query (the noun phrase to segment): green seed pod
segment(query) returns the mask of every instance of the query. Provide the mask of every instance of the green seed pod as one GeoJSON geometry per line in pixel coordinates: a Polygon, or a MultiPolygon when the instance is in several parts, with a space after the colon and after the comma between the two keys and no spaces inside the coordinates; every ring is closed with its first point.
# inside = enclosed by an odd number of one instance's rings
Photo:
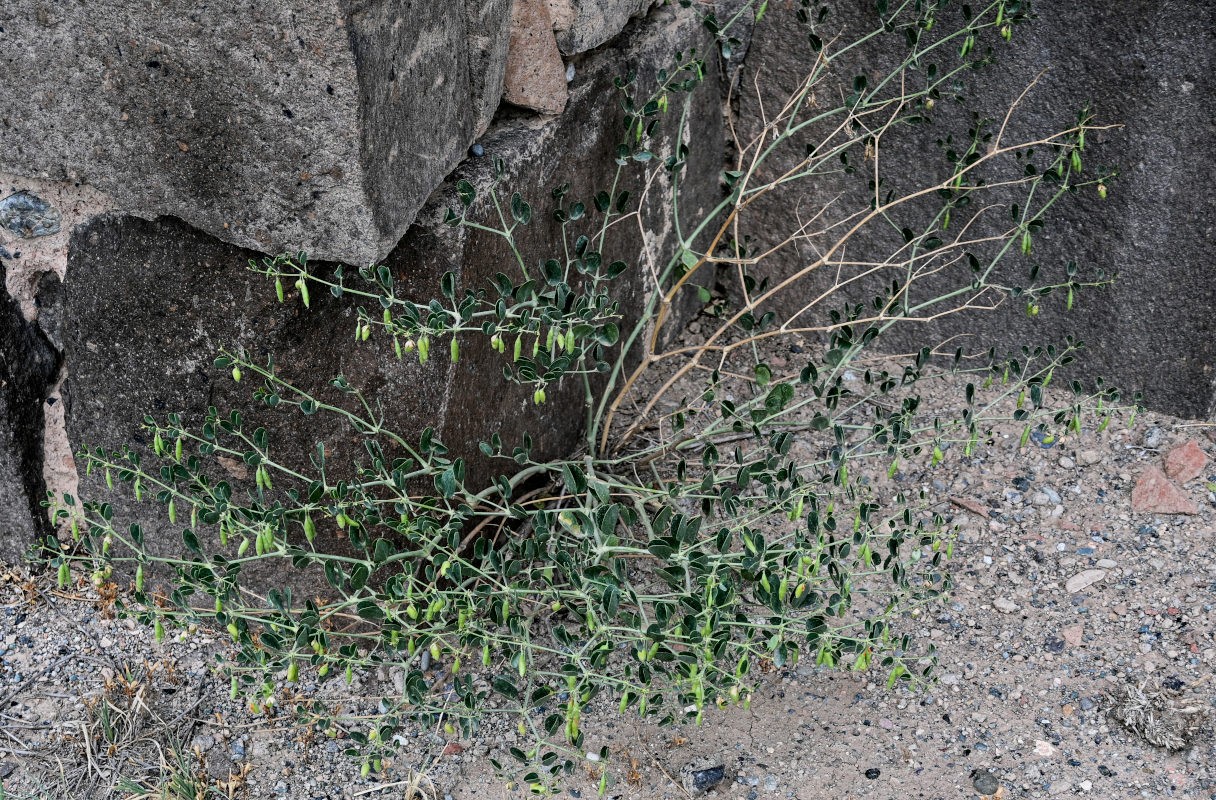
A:
{"type": "Polygon", "coordinates": [[[302,275],[296,282],[296,286],[300,293],[306,308],[310,307],[310,302],[309,293],[306,282],[302,275]]]}
{"type": "Polygon", "coordinates": [[[514,363],[520,360],[522,353],[522,335],[518,335],[514,344],[513,359],[514,363]]]}
{"type": "Polygon", "coordinates": [[[250,543],[248,538],[246,536],[242,541],[238,548],[237,555],[239,557],[243,556],[248,549],[250,543]]]}
{"type": "Polygon", "coordinates": [[[361,328],[361,337],[362,341],[366,341],[370,338],[371,329],[370,324],[364,323],[361,328]]]}
{"type": "Polygon", "coordinates": [[[484,644],[482,652],[482,662],[483,666],[488,667],[491,665],[491,650],[489,644],[484,644]]]}
{"type": "Polygon", "coordinates": [[[393,341],[395,353],[398,360],[401,360],[403,356],[401,344],[399,339],[395,335],[393,341]]]}
{"type": "Polygon", "coordinates": [[[309,516],[306,516],[303,524],[305,534],[307,541],[312,542],[316,536],[316,530],[315,525],[309,516]]]}
{"type": "Polygon", "coordinates": [[[283,285],[281,279],[276,277],[275,283],[277,299],[279,303],[283,303],[285,301],[285,297],[283,285]]]}
{"type": "Polygon", "coordinates": [[[318,671],[319,677],[325,677],[328,673],[330,664],[326,663],[321,665],[318,671]]]}
{"type": "Polygon", "coordinates": [[[223,603],[221,598],[217,596],[215,600],[214,609],[217,614],[223,612],[223,603]]]}
{"type": "Polygon", "coordinates": [[[154,436],[154,451],[157,456],[163,456],[165,452],[165,447],[159,431],[158,430],[154,436]]]}
{"type": "Polygon", "coordinates": [[[345,679],[347,684],[350,685],[353,680],[353,670],[351,665],[347,664],[345,671],[345,679]]]}
{"type": "Polygon", "coordinates": [[[392,322],[392,317],[391,310],[386,307],[383,311],[383,321],[386,326],[391,326],[392,322]]]}
{"type": "Polygon", "coordinates": [[[105,481],[108,489],[112,490],[113,486],[112,477],[109,469],[107,468],[105,471],[105,481]]]}
{"type": "Polygon", "coordinates": [[[80,541],[79,527],[77,519],[73,518],[71,522],[71,532],[73,541],[78,542],[80,541]]]}
{"type": "Polygon", "coordinates": [[[234,641],[239,640],[240,635],[240,631],[236,624],[230,622],[227,626],[227,630],[230,634],[234,641]]]}
{"type": "Polygon", "coordinates": [[[60,563],[58,570],[58,586],[61,588],[66,588],[70,581],[70,571],[67,561],[60,563]]]}
{"type": "Polygon", "coordinates": [[[182,438],[179,436],[175,444],[175,459],[180,462],[182,457],[182,438]]]}
{"type": "Polygon", "coordinates": [[[292,660],[289,665],[287,672],[287,681],[290,683],[294,683],[298,681],[298,663],[292,660]]]}
{"type": "Polygon", "coordinates": [[[576,341],[574,331],[572,328],[566,333],[566,340],[565,349],[569,352],[574,352],[576,341]]]}
{"type": "MultiPolygon", "coordinates": [[[[135,588],[136,592],[142,592],[144,584],[144,568],[142,564],[137,567],[135,582],[135,588]]],[[[66,567],[66,564],[62,565],[66,567]]]]}
{"type": "Polygon", "coordinates": [[[425,364],[429,357],[429,338],[425,337],[419,337],[417,344],[420,364],[425,364]]]}
{"type": "Polygon", "coordinates": [[[230,699],[235,700],[239,695],[239,688],[237,676],[232,676],[230,684],[230,699]]]}
{"type": "Polygon", "coordinates": [[[546,400],[546,396],[544,388],[538,388],[534,393],[534,404],[539,405],[544,404],[546,400]]]}
{"type": "Polygon", "coordinates": [[[161,621],[157,620],[154,625],[154,636],[157,643],[163,642],[165,635],[165,631],[161,621]]]}
{"type": "Polygon", "coordinates": [[[546,350],[553,354],[554,350],[557,331],[556,326],[549,328],[546,340],[546,350]]]}
{"type": "Polygon", "coordinates": [[[441,658],[441,651],[437,641],[432,641],[429,650],[432,660],[437,661],[441,658]]]}
{"type": "Polygon", "coordinates": [[[459,359],[459,342],[454,336],[451,341],[450,349],[451,353],[451,359],[452,363],[458,363],[459,359]]]}
{"type": "Polygon", "coordinates": [[[234,381],[239,383],[241,379],[242,375],[241,371],[239,366],[234,366],[232,370],[232,377],[234,381]]]}
{"type": "Polygon", "coordinates": [[[1098,184],[1098,191],[1100,198],[1105,199],[1107,195],[1107,187],[1103,184],[1098,184]]]}

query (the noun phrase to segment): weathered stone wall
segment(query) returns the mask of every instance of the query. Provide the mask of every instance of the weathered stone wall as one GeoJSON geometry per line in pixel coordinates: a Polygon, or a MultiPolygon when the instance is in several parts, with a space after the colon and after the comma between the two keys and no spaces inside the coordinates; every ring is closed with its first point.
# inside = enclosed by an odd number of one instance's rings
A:
{"type": "MultiPolygon", "coordinates": [[[[45,486],[98,497],[105,482],[61,467],[61,452],[87,445],[144,444],[138,428],[143,415],[176,412],[196,424],[210,406],[242,410],[246,418],[268,427],[277,455],[303,468],[316,442],[324,442],[335,463],[349,463],[361,450],[359,439],[337,419],[257,408],[213,361],[220,344],[275,358],[281,376],[339,403],[344,399],[326,383],[340,373],[386,409],[389,427],[412,439],[430,425],[454,452],[469,456],[471,480],[484,485],[497,469],[478,454],[476,443],[497,429],[512,444],[527,429],[541,454],[556,455],[575,446],[584,418],[580,386],[570,380],[549,393],[549,402],[539,409],[531,404],[531,392],[503,382],[501,357],[477,336],[463,342],[459,364],[437,356],[421,366],[414,357],[399,362],[384,342],[354,343],[354,304],[314,290],[310,310],[294,295],[279,305],[270,282],[244,269],[249,260],[276,250],[202,219],[163,213],[108,187],[105,191],[13,174],[7,184],[46,200],[47,236],[4,236],[14,258],[6,330],[23,338],[9,349],[28,360],[45,357],[47,368],[21,385],[3,407],[23,415],[1,447],[14,469],[1,475],[0,518],[18,517],[29,523],[45,486]],[[46,406],[63,363],[62,403],[46,406]]],[[[388,136],[389,149],[364,148],[378,158],[393,150],[393,160],[359,162],[368,174],[357,202],[381,230],[407,212],[413,224],[386,252],[344,250],[322,243],[332,226],[345,224],[331,209],[309,234],[312,269],[329,274],[337,264],[326,255],[359,264],[360,253],[390,266],[403,293],[423,302],[437,295],[440,274],[451,269],[463,287],[481,287],[514,259],[498,237],[442,224],[445,209],[458,205],[454,183],[462,178],[487,188],[495,157],[508,164],[507,191],[521,191],[537,209],[531,224],[516,234],[528,260],[561,256],[561,229],[550,213],[552,189],[569,182],[571,197],[586,199],[613,184],[613,152],[622,135],[619,92],[612,81],[635,68],[644,87],[673,62],[676,49],[709,49],[712,40],[694,18],[661,8],[644,17],[621,17],[618,45],[563,61],[552,22],[517,16],[511,39],[526,51],[507,60],[524,62],[537,41],[553,58],[516,78],[541,79],[543,94],[520,98],[510,77],[493,90],[526,102],[497,106],[498,120],[481,135],[484,119],[469,129],[428,118],[432,107],[399,102],[385,73],[399,70],[414,42],[375,6],[343,18],[352,44],[366,106],[325,135],[388,136]],[[436,165],[439,180],[418,189],[394,184],[392,165],[436,165]],[[430,157],[439,140],[468,152],[455,171],[430,157]]],[[[666,260],[677,245],[662,178],[645,194],[641,169],[631,169],[616,190],[632,190],[648,238],[618,225],[604,248],[606,258],[630,264],[619,285],[628,319],[635,319],[649,260],[666,260]]],[[[690,115],[704,143],[690,158],[684,214],[708,209],[719,197],[717,178],[724,139],[716,66],[711,60],[707,90],[697,94],[690,115]]],[[[172,552],[181,533],[152,518],[144,524],[172,552]]],[[[221,462],[221,477],[239,486],[249,478],[242,464],[221,462]]],[[[484,10],[505,32],[512,9],[489,4],[484,10]]],[[[122,493],[105,493],[122,514],[139,513],[122,493]]],[[[673,124],[657,150],[663,157],[674,152],[673,124]]],[[[344,240],[365,248],[360,228],[348,228],[344,240]]],[[[477,54],[451,55],[456,61],[491,57],[488,43],[477,54]]],[[[10,541],[26,544],[34,533],[28,523],[10,541]]],[[[424,64],[439,88],[448,73],[424,64]]],[[[307,215],[297,215],[291,225],[311,226],[307,215]]],[[[493,213],[484,199],[472,214],[493,213]]],[[[37,225],[36,213],[26,210],[27,228],[37,225]]],[[[237,174],[233,182],[259,177],[237,174]]]]}
{"type": "Polygon", "coordinates": [[[429,194],[462,158],[470,142],[486,129],[501,97],[509,30],[510,0],[458,0],[454,3],[330,0],[300,5],[264,1],[139,7],[115,0],[57,5],[30,0],[14,0],[0,8],[4,92],[0,92],[0,171],[90,185],[112,198],[123,212],[148,219],[171,215],[226,242],[267,252],[304,248],[320,257],[361,264],[382,257],[396,244],[429,194]]]}
{"type": "MultiPolygon", "coordinates": [[[[1216,417],[1216,337],[1212,337],[1216,287],[1212,256],[1216,240],[1216,149],[1211,143],[1216,115],[1216,12],[1209,4],[1188,0],[1155,3],[1121,0],[1114,2],[1043,3],[1033,6],[1041,18],[1016,30],[1010,45],[991,36],[999,63],[962,76],[967,107],[1000,120],[1022,89],[1047,70],[1011,119],[1006,141],[1054,132],[1074,124],[1076,111],[1091,102],[1101,124],[1121,123],[1120,128],[1090,137],[1085,161],[1116,166],[1122,171],[1105,201],[1093,191],[1062,201],[1034,241],[1032,259],[1010,258],[1009,285],[1023,283],[1031,261],[1056,275],[1070,259],[1091,274],[1097,267],[1119,276],[1111,290],[1084,292],[1070,314],[1057,294],[1033,320],[1012,303],[994,313],[978,312],[902,329],[907,335],[886,340],[892,345],[919,344],[960,334],[969,350],[1057,342],[1071,332],[1087,343],[1073,374],[1098,375],[1125,389],[1143,391],[1149,407],[1191,418],[1216,417]]],[[[739,84],[741,126],[753,129],[762,108],[776,109],[808,71],[815,57],[801,26],[789,24],[790,11],[771,3],[768,15],[757,25],[739,84]]],[[[887,187],[900,191],[940,180],[944,162],[934,140],[947,134],[966,135],[969,118],[943,101],[933,113],[935,122],[918,133],[902,128],[883,141],[887,187]]],[[[850,210],[867,205],[865,177],[829,178],[815,183],[818,196],[793,198],[777,193],[758,202],[753,214],[775,228],[789,229],[791,206],[810,214],[821,202],[842,192],[850,210]]],[[[878,27],[872,3],[835,4],[822,38],[856,35],[878,27]]],[[[840,71],[840,80],[876,69],[900,47],[890,36],[882,38],[840,71]]],[[[851,255],[891,253],[891,227],[883,223],[851,242],[851,255]]],[[[827,286],[831,277],[823,273],[810,280],[782,309],[793,310],[827,286]]],[[[778,175],[806,156],[802,141],[776,156],[771,172],[778,175]]],[[[772,261],[773,274],[790,274],[809,255],[792,249],[772,261]]]]}
{"type": "MultiPolygon", "coordinates": [[[[527,425],[546,455],[573,447],[582,424],[576,386],[560,386],[540,413],[501,379],[499,356],[478,341],[465,342],[461,362],[397,363],[376,340],[354,347],[352,307],[317,291],[312,310],[274,303],[271,288],[243,268],[248,259],[285,250],[308,249],[318,268],[380,260],[418,300],[433,295],[442,271],[455,270],[463,287],[481,284],[508,259],[499,239],[439,222],[461,177],[484,187],[495,155],[507,160],[511,187],[530,196],[539,212],[520,238],[531,259],[549,255],[559,237],[546,208],[552,187],[568,181],[579,197],[605,187],[621,114],[612,78],[636,68],[645,83],[682,48],[710,52],[710,39],[687,12],[648,0],[459,0],[455,3],[332,0],[297,9],[263,2],[213,5],[187,12],[114,2],[62,5],[16,0],[0,12],[0,232],[0,557],[12,557],[41,530],[37,506],[47,487],[76,492],[73,447],[131,442],[143,414],[179,411],[196,420],[208,405],[245,407],[244,395],[211,365],[218,343],[274,354],[285,375],[315,388],[340,371],[386,405],[393,424],[408,435],[433,424],[454,449],[468,452],[494,428],[510,441],[527,425]]],[[[1213,11],[1197,1],[1047,4],[995,68],[968,77],[977,106],[1001,113],[1020,87],[1051,65],[1019,126],[1047,125],[1092,99],[1104,119],[1126,125],[1094,143],[1092,158],[1121,165],[1125,176],[1105,202],[1085,198],[1036,241],[1036,256],[1119,271],[1120,284],[1068,316],[1043,314],[1032,323],[1015,313],[942,323],[929,334],[976,333],[978,342],[1043,341],[1073,330],[1090,343],[1089,367],[1127,387],[1146,390],[1151,406],[1197,418],[1213,414],[1215,347],[1209,320],[1216,293],[1210,270],[1213,235],[1213,11]]],[[[772,3],[754,34],[749,23],[728,62],[711,56],[709,82],[691,110],[697,140],[685,178],[684,210],[691,215],[719,200],[718,174],[727,148],[719,104],[731,83],[742,127],[803,76],[812,56],[791,4],[772,3]]],[[[627,314],[635,313],[646,262],[668,258],[677,241],[657,185],[640,208],[646,238],[620,227],[609,240],[609,255],[632,265],[624,284],[627,314]]],[[[358,444],[334,424],[270,413],[274,438],[302,455],[320,437],[341,454],[358,444]]],[[[859,1],[836,7],[833,24],[850,29],[872,22],[872,3],[859,1]]],[[[767,223],[779,228],[790,220],[790,206],[759,204],[767,223]]],[[[909,181],[923,168],[914,143],[904,154],[909,181]]],[[[719,0],[719,16],[733,16],[744,0],[719,0]]]]}

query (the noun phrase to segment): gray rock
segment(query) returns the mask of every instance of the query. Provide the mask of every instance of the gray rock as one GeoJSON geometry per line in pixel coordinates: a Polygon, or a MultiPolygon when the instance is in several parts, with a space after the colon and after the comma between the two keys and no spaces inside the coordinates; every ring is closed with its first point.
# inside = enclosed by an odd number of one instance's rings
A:
{"type": "MultiPolygon", "coordinates": [[[[17,303],[4,292],[0,292],[0,521],[0,559],[12,563],[19,562],[23,553],[38,538],[49,536],[52,532],[46,513],[40,506],[46,490],[43,474],[44,451],[41,435],[44,417],[44,405],[59,369],[59,357],[54,348],[37,326],[26,321],[17,303]]],[[[4,285],[7,268],[0,261],[0,286],[4,285]]]]}
{"type": "MultiPolygon", "coordinates": [[[[1126,390],[1144,390],[1149,407],[1185,417],[1207,418],[1216,400],[1210,371],[1216,363],[1216,337],[1210,336],[1210,309],[1216,305],[1216,283],[1210,280],[1211,231],[1206,221],[1216,218],[1216,150],[1208,145],[1210,121],[1216,112],[1216,82],[1211,71],[1196,67],[1216,58],[1216,7],[1200,0],[1121,6],[1126,12],[1113,14],[1108,3],[1084,0],[1035,8],[1039,19],[1013,30],[1012,43],[982,36],[979,47],[992,46],[998,65],[963,75],[967,109],[1001,120],[1011,100],[1049,64],[1053,65],[1012,117],[1005,139],[1033,137],[1074,125],[1077,111],[1093,100],[1101,123],[1120,123],[1123,127],[1089,136],[1084,163],[1118,165],[1122,174],[1103,201],[1091,187],[1049,211],[1046,228],[1034,240],[1033,263],[1044,265],[1040,283],[1054,281],[1070,259],[1087,275],[1099,267],[1120,277],[1107,292],[1081,292],[1070,314],[1058,292],[1035,318],[1026,317],[1024,303],[1006,303],[1002,310],[944,318],[933,324],[906,326],[884,346],[902,351],[966,333],[969,352],[1058,342],[1071,333],[1089,344],[1069,371],[1070,376],[1100,376],[1126,390]]],[[[770,3],[752,38],[738,92],[743,141],[757,133],[760,108],[776,109],[816,62],[805,28],[793,19],[799,4],[770,3]]],[[[949,134],[965,138],[971,117],[943,98],[920,133],[900,129],[884,135],[886,184],[899,192],[948,167],[934,143],[949,134]]],[[[851,176],[813,181],[804,191],[771,193],[755,202],[749,232],[761,234],[760,248],[817,212],[801,199],[855,191],[838,202],[842,214],[865,207],[872,161],[851,176]]],[[[855,74],[873,74],[904,49],[902,30],[835,62],[830,73],[850,86],[855,74]]],[[[818,34],[827,42],[843,29],[846,42],[878,27],[873,3],[836,4],[818,34]]],[[[850,251],[894,253],[891,226],[882,220],[849,247],[850,251]]],[[[812,129],[778,153],[765,175],[779,175],[806,157],[806,144],[819,138],[812,129]]],[[[830,283],[832,270],[821,270],[780,304],[779,312],[795,310],[830,283]]],[[[806,263],[806,249],[788,248],[774,258],[766,275],[786,275],[806,263]]],[[[1030,261],[1019,256],[1007,262],[1009,285],[1024,285],[1030,261]]],[[[826,77],[817,90],[821,105],[839,89],[826,77]]],[[[869,302],[877,285],[865,285],[852,300],[869,302]]],[[[943,283],[967,285],[967,276],[941,274],[943,283]]],[[[954,55],[936,60],[942,70],[957,63],[954,55]]],[[[884,272],[874,280],[889,284],[895,273],[884,272]]]]}
{"type": "Polygon", "coordinates": [[[721,783],[726,776],[726,766],[722,763],[713,763],[713,759],[699,759],[685,766],[681,771],[683,787],[687,793],[693,796],[706,793],[721,783]]]}
{"type": "Polygon", "coordinates": [[[598,47],[617,36],[631,19],[644,13],[653,4],[653,0],[549,0],[550,12],[559,47],[563,54],[572,55],[598,47]]]}
{"type": "Polygon", "coordinates": [[[974,773],[973,780],[973,788],[981,795],[990,796],[995,794],[1000,788],[1000,781],[993,773],[987,770],[979,770],[974,773]]]}
{"type": "Polygon", "coordinates": [[[13,0],[0,14],[5,40],[15,44],[5,62],[5,83],[22,89],[0,93],[0,118],[5,119],[0,171],[91,184],[111,196],[122,210],[145,218],[172,215],[224,241],[269,252],[305,249],[316,256],[363,263],[382,257],[398,241],[426,199],[488,124],[499,102],[507,48],[510,0],[458,0],[452,3],[328,0],[294,9],[266,0],[226,5],[200,5],[174,14],[111,0],[57,7],[34,0],[13,0]]]}

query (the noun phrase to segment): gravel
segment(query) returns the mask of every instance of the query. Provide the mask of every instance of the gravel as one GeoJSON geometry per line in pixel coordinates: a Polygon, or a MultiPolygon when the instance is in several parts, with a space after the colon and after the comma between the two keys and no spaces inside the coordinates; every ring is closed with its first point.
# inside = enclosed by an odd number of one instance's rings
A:
{"type": "MultiPolygon", "coordinates": [[[[610,798],[686,798],[685,792],[724,798],[967,798],[1004,792],[1004,797],[1216,797],[1216,754],[1209,720],[1175,752],[1155,745],[1111,717],[1116,699],[1153,680],[1188,708],[1211,713],[1216,655],[1216,511],[1204,485],[1211,474],[1183,487],[1201,509],[1195,517],[1132,513],[1130,495],[1135,479],[1169,448],[1194,438],[1211,457],[1214,445],[1177,419],[1147,413],[1148,427],[1129,430],[1113,422],[1105,432],[1018,445],[1018,430],[998,430],[995,443],[969,457],[952,448],[942,464],[904,463],[893,478],[882,468],[867,476],[877,497],[921,489],[959,529],[952,563],[957,589],[945,602],[895,621],[899,630],[937,647],[939,681],[920,691],[886,688],[885,672],[827,672],[806,660],[782,670],[768,665],[749,709],[710,710],[702,727],[667,728],[617,714],[609,699],[588,709],[581,720],[588,752],[609,746],[610,798]]],[[[292,726],[289,712],[269,720],[228,699],[227,684],[209,668],[225,637],[205,630],[157,645],[149,631],[113,617],[89,591],[67,594],[50,590],[51,576],[31,576],[23,566],[0,567],[0,696],[6,737],[0,741],[0,773],[7,796],[123,797],[113,786],[120,776],[152,780],[163,749],[185,741],[212,782],[237,774],[247,796],[303,800],[401,797],[400,790],[379,791],[423,768],[439,799],[526,798],[526,786],[506,788],[488,761],[519,741],[512,724],[490,719],[471,741],[421,731],[409,733],[383,778],[360,776],[358,763],[341,752],[347,745],[292,726]],[[80,734],[106,696],[138,724],[112,755],[103,747],[86,756],[80,734]],[[142,688],[140,711],[117,686],[142,688]]],[[[371,712],[376,698],[394,690],[393,676],[362,672],[349,689],[340,679],[298,687],[302,699],[347,696],[351,712],[371,712]]],[[[595,797],[599,765],[588,763],[565,780],[563,796],[595,797]]],[[[959,395],[944,393],[926,398],[927,413],[954,407],[959,395]]]]}

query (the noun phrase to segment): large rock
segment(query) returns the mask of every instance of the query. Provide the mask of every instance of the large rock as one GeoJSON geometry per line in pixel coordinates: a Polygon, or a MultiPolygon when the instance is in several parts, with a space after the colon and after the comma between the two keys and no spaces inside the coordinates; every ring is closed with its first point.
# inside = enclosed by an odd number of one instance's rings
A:
{"type": "MultiPolygon", "coordinates": [[[[1050,210],[1047,227],[1034,240],[1033,259],[1011,258],[1008,281],[1024,283],[1029,262],[1043,264],[1044,275],[1059,276],[1070,259],[1091,275],[1095,267],[1120,276],[1111,291],[1082,293],[1073,312],[1065,314],[1060,293],[1048,300],[1041,315],[1029,319],[1022,304],[912,327],[887,342],[897,348],[965,333],[967,350],[1056,341],[1073,332],[1087,343],[1074,375],[1101,375],[1125,389],[1143,390],[1149,406],[1189,418],[1215,415],[1216,338],[1209,335],[1216,291],[1210,268],[1216,207],[1216,151],[1210,146],[1215,101],[1216,9],[1200,0],[1085,2],[1035,5],[1039,20],[1015,28],[1010,45],[990,36],[999,64],[961,76],[969,106],[1000,120],[1015,97],[1046,67],[1051,67],[1012,118],[1005,140],[1070,126],[1078,110],[1092,100],[1100,123],[1120,123],[1124,127],[1091,137],[1085,162],[1117,165],[1123,172],[1103,201],[1092,188],[1050,210]]],[[[755,31],[740,84],[741,126],[750,134],[762,107],[771,114],[812,68],[815,54],[786,4],[772,3],[755,31]]],[[[933,140],[949,133],[966,136],[968,119],[943,100],[932,114],[937,122],[917,135],[905,129],[892,131],[882,145],[886,187],[901,191],[946,166],[933,140]]],[[[795,193],[773,193],[754,204],[755,230],[790,230],[840,191],[865,194],[870,161],[848,181],[829,176],[795,193]]],[[[835,4],[820,34],[826,42],[843,28],[846,38],[874,28],[873,3],[835,4]]],[[[841,69],[834,79],[850,84],[855,73],[872,71],[904,52],[902,33],[879,40],[841,69]]],[[[872,233],[856,238],[848,253],[860,262],[891,251],[890,225],[882,221],[872,233]]],[[[810,250],[791,247],[770,260],[770,276],[786,275],[812,258],[810,250]]],[[[810,280],[781,310],[794,311],[831,281],[826,273],[810,280]]],[[[775,158],[770,174],[779,174],[806,156],[801,138],[775,158]]],[[[817,87],[819,98],[839,96],[830,79],[817,87]]],[[[957,60],[952,52],[937,59],[943,68],[957,60]]]]}
{"type": "MultiPolygon", "coordinates": [[[[531,390],[502,380],[502,357],[480,336],[463,339],[459,364],[451,364],[444,344],[423,367],[413,358],[397,361],[388,342],[355,343],[355,301],[314,289],[309,311],[293,293],[281,306],[269,281],[244,269],[259,252],[241,249],[171,218],[149,221],[112,213],[77,228],[71,240],[58,333],[65,347],[67,426],[72,445],[148,445],[137,427],[144,414],[178,413],[195,425],[209,406],[243,409],[249,425],[266,425],[276,457],[303,466],[316,441],[324,442],[339,470],[360,455],[360,437],[331,417],[252,407],[248,380],[238,385],[212,363],[219,344],[274,358],[280,375],[335,402],[350,402],[326,383],[340,372],[386,410],[388,427],[415,441],[424,426],[432,426],[454,454],[470,456],[470,481],[485,485],[501,469],[477,455],[477,443],[498,429],[507,443],[517,443],[525,429],[536,439],[536,455],[552,457],[575,449],[585,419],[579,380],[567,379],[540,408],[531,404],[531,390]]],[[[517,235],[526,259],[561,255],[561,226],[552,218],[552,188],[570,182],[570,196],[590,200],[597,190],[612,188],[621,112],[613,79],[636,67],[640,86],[651,86],[659,68],[670,66],[676,48],[708,41],[695,21],[663,10],[634,25],[627,35],[628,48],[592,56],[574,80],[566,113],[547,120],[521,115],[504,121],[480,141],[486,156],[468,160],[436,193],[406,237],[384,261],[396,277],[398,294],[422,301],[439,296],[440,275],[453,269],[461,287],[486,287],[496,271],[511,271],[514,260],[499,238],[477,231],[442,224],[444,210],[457,204],[455,181],[466,178],[484,190],[490,181],[494,156],[507,162],[506,191],[519,191],[533,204],[533,221],[517,235]]],[[[617,291],[630,320],[635,319],[651,258],[664,263],[677,248],[662,176],[640,208],[645,238],[633,223],[614,226],[604,258],[630,264],[617,291]]],[[[708,84],[696,94],[689,122],[698,132],[684,181],[683,210],[689,215],[709,210],[720,196],[717,178],[723,135],[716,87],[708,84]]],[[[82,478],[81,496],[111,500],[125,519],[140,518],[167,551],[180,547],[180,530],[121,492],[109,494],[97,474],[82,478]]],[[[616,190],[633,189],[633,208],[641,197],[645,166],[629,164],[616,190]]],[[[658,153],[674,153],[672,137],[679,107],[676,97],[658,153]]],[[[235,461],[216,474],[241,485],[250,478],[235,461]]],[[[309,261],[316,273],[331,274],[336,264],[309,261]]],[[[483,200],[472,212],[478,219],[491,208],[483,200]]],[[[571,228],[590,229],[593,219],[571,228]]]]}
{"type": "Polygon", "coordinates": [[[512,0],[457,0],[453,3],[329,0],[297,7],[259,0],[174,8],[111,1],[65,4],[17,0],[0,7],[5,91],[0,96],[0,170],[49,179],[87,183],[109,196],[125,212],[144,218],[172,215],[226,242],[270,252],[303,247],[318,256],[362,264],[380,258],[395,245],[431,192],[462,158],[471,141],[485,130],[500,99],[512,0]]]}
{"type": "Polygon", "coordinates": [[[654,4],[654,0],[547,0],[558,44],[563,54],[574,55],[600,46],[617,36],[631,19],[641,15],[654,4]]]}
{"type": "MultiPolygon", "coordinates": [[[[0,292],[0,559],[14,564],[37,538],[49,536],[52,532],[47,515],[40,505],[45,497],[46,486],[43,477],[43,447],[42,440],[44,407],[59,367],[57,353],[36,325],[26,321],[17,302],[6,294],[0,292]]],[[[0,261],[0,286],[7,272],[0,261]]]]}

